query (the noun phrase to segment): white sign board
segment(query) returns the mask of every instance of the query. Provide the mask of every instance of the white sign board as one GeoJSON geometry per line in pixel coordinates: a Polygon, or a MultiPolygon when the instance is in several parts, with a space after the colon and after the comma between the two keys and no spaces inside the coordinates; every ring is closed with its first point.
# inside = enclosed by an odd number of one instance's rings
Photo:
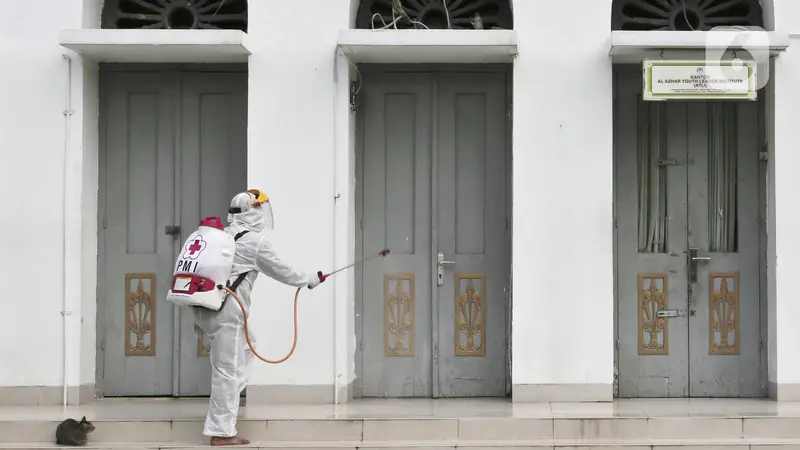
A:
{"type": "Polygon", "coordinates": [[[755,100],[757,94],[756,83],[756,65],[754,61],[736,59],[731,61],[687,61],[643,60],[643,99],[651,101],[671,100],[716,99],[732,99],[755,100]]]}

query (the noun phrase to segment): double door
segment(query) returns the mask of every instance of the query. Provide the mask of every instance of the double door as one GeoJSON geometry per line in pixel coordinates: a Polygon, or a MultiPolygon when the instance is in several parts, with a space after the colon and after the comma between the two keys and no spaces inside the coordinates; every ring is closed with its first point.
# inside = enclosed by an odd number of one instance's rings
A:
{"type": "Polygon", "coordinates": [[[191,309],[172,306],[164,300],[170,284],[174,262],[182,243],[194,230],[202,217],[215,216],[225,219],[230,198],[246,189],[247,73],[242,71],[203,72],[180,70],[158,70],[139,66],[125,69],[113,68],[101,71],[101,261],[99,273],[100,297],[100,376],[104,396],[181,396],[208,395],[211,387],[207,339],[196,337],[191,309]]]}
{"type": "Polygon", "coordinates": [[[356,329],[358,341],[356,363],[357,389],[363,397],[447,397],[504,396],[508,393],[509,235],[506,72],[398,72],[377,68],[362,68],[363,81],[359,118],[357,254],[367,256],[389,247],[391,257],[363,265],[357,273],[356,329]]]}
{"type": "Polygon", "coordinates": [[[765,349],[762,345],[763,316],[760,259],[762,244],[759,146],[761,133],[757,102],[644,102],[641,98],[641,71],[620,71],[615,74],[615,127],[617,278],[617,340],[618,388],[620,397],[761,397],[766,394],[765,349]]]}

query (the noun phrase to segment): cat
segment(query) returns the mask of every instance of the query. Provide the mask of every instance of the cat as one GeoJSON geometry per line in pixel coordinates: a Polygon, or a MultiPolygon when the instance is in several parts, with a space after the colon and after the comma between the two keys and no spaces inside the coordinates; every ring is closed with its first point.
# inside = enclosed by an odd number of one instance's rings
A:
{"type": "Polygon", "coordinates": [[[56,430],[56,443],[60,445],[77,446],[85,445],[88,441],[88,434],[95,430],[95,426],[84,417],[79,421],[69,418],[60,423],[56,430]]]}

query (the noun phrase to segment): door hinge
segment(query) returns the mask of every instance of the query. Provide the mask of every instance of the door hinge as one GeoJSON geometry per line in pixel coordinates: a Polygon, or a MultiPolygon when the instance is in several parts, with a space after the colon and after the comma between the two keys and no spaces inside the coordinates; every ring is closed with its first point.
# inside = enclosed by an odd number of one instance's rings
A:
{"type": "Polygon", "coordinates": [[[620,347],[620,341],[618,337],[615,342],[616,349],[619,349],[620,347]]]}
{"type": "Polygon", "coordinates": [[[613,222],[613,226],[616,230],[618,227],[618,217],[614,217],[613,222]]]}
{"type": "Polygon", "coordinates": [[[766,151],[761,151],[763,152],[759,152],[759,160],[762,161],[768,161],[769,159],[769,153],[766,151]]]}
{"type": "Polygon", "coordinates": [[[107,218],[103,218],[101,222],[101,226],[103,230],[107,229],[107,218]]]}
{"type": "Polygon", "coordinates": [[[101,351],[105,351],[105,340],[101,340],[100,345],[100,347],[101,351]]]}
{"type": "Polygon", "coordinates": [[[363,230],[364,230],[364,220],[362,216],[360,219],[360,229],[363,230]]]}

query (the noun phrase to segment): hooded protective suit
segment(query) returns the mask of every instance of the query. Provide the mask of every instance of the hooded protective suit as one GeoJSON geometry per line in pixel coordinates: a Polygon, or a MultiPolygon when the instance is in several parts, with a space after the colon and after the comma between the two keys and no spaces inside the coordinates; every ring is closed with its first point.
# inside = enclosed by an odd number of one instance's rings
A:
{"type": "MultiPolygon", "coordinates": [[[[247,384],[247,380],[254,357],[245,339],[242,312],[237,302],[229,296],[219,312],[201,308],[193,308],[196,325],[210,340],[210,360],[212,368],[210,404],[203,431],[206,436],[232,437],[237,435],[236,426],[240,396],[247,384]]],[[[268,199],[257,190],[238,194],[232,199],[228,217],[229,227],[224,230],[234,237],[243,231],[249,231],[237,240],[230,284],[242,273],[248,273],[236,290],[249,315],[251,290],[259,272],[285,284],[293,286],[314,288],[321,282],[316,274],[299,272],[281,261],[264,232],[265,228],[273,229],[272,214],[268,199]],[[267,201],[260,204],[262,197],[267,201]]],[[[250,341],[256,346],[255,336],[250,331],[250,341]]]]}

